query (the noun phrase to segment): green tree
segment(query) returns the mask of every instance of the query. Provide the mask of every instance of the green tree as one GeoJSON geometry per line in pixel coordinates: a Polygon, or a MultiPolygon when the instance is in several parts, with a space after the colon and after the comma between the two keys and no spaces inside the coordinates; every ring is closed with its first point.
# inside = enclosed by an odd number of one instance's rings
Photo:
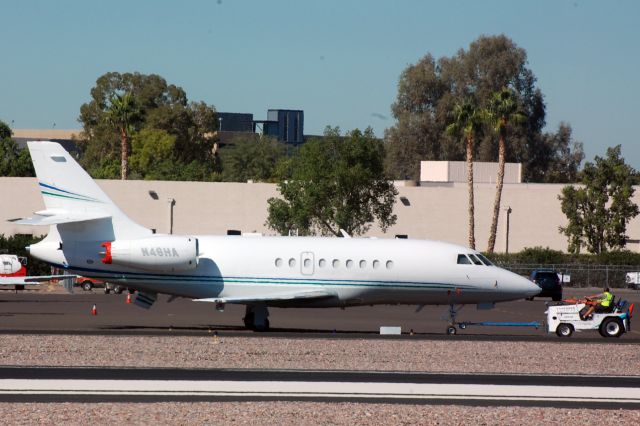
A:
{"type": "Polygon", "coordinates": [[[171,174],[171,169],[173,169],[173,155],[175,147],[176,136],[172,135],[161,129],[150,129],[146,128],[133,135],[132,140],[131,169],[134,174],[149,180],[157,180],[168,179],[167,173],[171,174]]]}
{"type": "Polygon", "coordinates": [[[571,253],[579,253],[581,247],[585,247],[589,252],[598,254],[613,250],[624,248],[627,240],[626,227],[630,220],[639,214],[638,206],[632,202],[634,191],[632,184],[635,170],[626,164],[621,156],[621,146],[607,148],[606,158],[595,156],[595,163],[587,162],[582,173],[582,187],[568,186],[564,187],[560,196],[562,212],[567,216],[568,224],[560,228],[561,232],[568,237],[569,244],[568,249],[571,253]]]}
{"type": "Polygon", "coordinates": [[[250,135],[246,136],[239,136],[233,139],[231,144],[221,149],[221,160],[223,167],[223,181],[244,182],[248,180],[261,181],[274,181],[276,178],[276,166],[279,160],[285,155],[286,147],[283,143],[271,138],[250,135]]]}
{"type": "Polygon", "coordinates": [[[583,143],[573,140],[571,126],[566,123],[561,122],[558,127],[558,131],[551,133],[545,133],[541,135],[541,142],[535,145],[539,148],[533,152],[527,167],[529,168],[528,175],[532,181],[548,183],[572,183],[577,182],[580,165],[584,159],[584,154],[583,143]]]}
{"type": "Polygon", "coordinates": [[[5,177],[33,177],[35,174],[28,149],[19,149],[18,145],[11,138],[12,132],[7,124],[0,120],[0,176],[5,177]]]}
{"type": "Polygon", "coordinates": [[[373,136],[373,131],[369,128],[364,131],[354,130],[341,137],[339,129],[327,127],[324,138],[312,140],[304,144],[295,156],[281,163],[279,170],[280,181],[278,188],[283,198],[269,198],[269,214],[266,225],[282,234],[296,228],[301,235],[319,234],[341,236],[340,228],[352,235],[361,235],[371,227],[372,222],[377,221],[383,231],[394,224],[397,218],[393,211],[397,190],[384,174],[384,144],[373,136]]]}
{"type": "Polygon", "coordinates": [[[483,124],[485,118],[483,112],[477,108],[469,101],[455,104],[451,115],[452,121],[447,127],[447,134],[455,136],[462,136],[465,142],[466,150],[467,175],[468,189],[468,243],[470,248],[475,249],[474,191],[473,182],[474,141],[475,136],[483,124]]]}
{"type": "Polygon", "coordinates": [[[79,119],[83,127],[80,143],[82,150],[80,161],[92,176],[99,178],[115,178],[122,174],[120,170],[121,160],[121,133],[113,133],[113,125],[108,112],[112,100],[129,92],[138,112],[130,121],[131,134],[146,128],[163,130],[176,137],[173,156],[175,161],[174,170],[162,172],[173,176],[189,176],[199,179],[209,179],[215,177],[215,156],[213,152],[216,136],[217,122],[215,108],[202,102],[189,102],[183,89],[168,83],[160,76],[151,74],[109,72],[99,77],[91,91],[91,101],[81,106],[79,119]]]}
{"type": "Polygon", "coordinates": [[[506,159],[506,137],[509,126],[513,126],[525,120],[525,116],[518,111],[517,99],[514,93],[508,88],[504,88],[500,91],[493,94],[486,112],[487,120],[493,128],[498,136],[499,143],[498,156],[498,166],[496,192],[493,209],[492,220],[487,250],[488,253],[493,253],[494,250],[500,209],[506,159]]]}
{"type": "Polygon", "coordinates": [[[13,134],[11,129],[10,128],[6,123],[1,120],[0,121],[0,141],[11,138],[13,134]]]}
{"type": "Polygon", "coordinates": [[[116,95],[110,99],[110,104],[107,108],[107,114],[109,120],[119,133],[121,144],[120,148],[121,152],[121,179],[126,181],[129,171],[128,160],[130,153],[129,142],[129,138],[133,128],[132,125],[138,114],[138,110],[130,91],[120,95],[116,95]]]}
{"type": "MultiPolygon", "coordinates": [[[[454,138],[446,133],[450,115],[455,105],[468,99],[472,104],[482,107],[487,106],[493,93],[507,86],[512,90],[526,119],[511,130],[510,143],[511,148],[507,154],[507,161],[524,162],[525,180],[529,180],[529,162],[542,142],[540,135],[545,122],[545,107],[542,94],[536,86],[536,79],[532,71],[528,68],[526,51],[504,35],[492,36],[482,36],[470,44],[468,50],[460,49],[453,57],[443,57],[437,60],[430,53],[416,63],[408,66],[401,74],[398,85],[398,95],[391,109],[397,123],[384,133],[388,152],[387,169],[394,178],[419,178],[419,160],[439,160],[462,161],[465,155],[464,147],[454,138]]],[[[498,142],[489,125],[480,129],[475,138],[475,157],[480,161],[495,161],[498,151],[498,142]]],[[[546,167],[545,163],[537,167],[546,167]]]]}

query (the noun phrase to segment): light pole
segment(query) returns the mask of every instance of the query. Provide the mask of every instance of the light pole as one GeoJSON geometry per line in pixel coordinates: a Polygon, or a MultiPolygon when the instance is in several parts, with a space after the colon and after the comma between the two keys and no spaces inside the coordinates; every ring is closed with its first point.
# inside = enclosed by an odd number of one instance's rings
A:
{"type": "Polygon", "coordinates": [[[221,117],[218,118],[219,124],[219,130],[217,131],[221,132],[222,130],[222,124],[223,118],[221,117]]]}
{"type": "Polygon", "coordinates": [[[169,204],[169,234],[173,234],[173,209],[176,203],[174,198],[168,198],[167,200],[169,204]]]}
{"type": "Polygon", "coordinates": [[[510,214],[512,213],[512,209],[509,205],[506,209],[506,236],[505,249],[505,253],[508,254],[509,252],[509,241],[510,221],[510,214]]]}

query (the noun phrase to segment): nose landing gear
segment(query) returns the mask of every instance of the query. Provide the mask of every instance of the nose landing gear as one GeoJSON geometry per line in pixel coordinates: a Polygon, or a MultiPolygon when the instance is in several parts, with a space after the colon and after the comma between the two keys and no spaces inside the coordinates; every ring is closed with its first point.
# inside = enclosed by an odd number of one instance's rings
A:
{"type": "Polygon", "coordinates": [[[450,323],[446,331],[447,335],[456,335],[457,331],[456,325],[459,325],[461,329],[465,329],[466,327],[465,323],[460,323],[456,322],[456,317],[459,310],[465,305],[461,305],[456,309],[455,305],[451,304],[449,306],[448,315],[450,323]]]}

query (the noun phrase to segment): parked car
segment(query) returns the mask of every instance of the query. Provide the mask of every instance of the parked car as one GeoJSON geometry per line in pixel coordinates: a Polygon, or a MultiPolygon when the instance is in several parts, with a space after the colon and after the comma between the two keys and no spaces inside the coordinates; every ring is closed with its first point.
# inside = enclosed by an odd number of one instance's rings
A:
{"type": "Polygon", "coordinates": [[[76,279],[76,285],[80,286],[84,291],[91,291],[95,287],[105,287],[106,283],[104,281],[97,279],[79,276],[76,279]]]}
{"type": "MultiPolygon", "coordinates": [[[[530,279],[542,290],[536,297],[551,297],[553,301],[558,301],[562,300],[563,291],[559,275],[557,272],[551,269],[537,269],[531,272],[530,279]]],[[[535,297],[531,297],[527,300],[533,300],[535,297]]]]}

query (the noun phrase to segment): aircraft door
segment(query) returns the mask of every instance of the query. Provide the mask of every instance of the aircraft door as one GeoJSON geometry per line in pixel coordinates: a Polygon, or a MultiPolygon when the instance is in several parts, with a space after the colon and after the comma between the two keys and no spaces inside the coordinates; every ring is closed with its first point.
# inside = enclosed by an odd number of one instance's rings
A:
{"type": "Polygon", "coordinates": [[[303,252],[300,259],[301,271],[302,275],[313,275],[314,271],[314,254],[311,252],[303,252]]]}

